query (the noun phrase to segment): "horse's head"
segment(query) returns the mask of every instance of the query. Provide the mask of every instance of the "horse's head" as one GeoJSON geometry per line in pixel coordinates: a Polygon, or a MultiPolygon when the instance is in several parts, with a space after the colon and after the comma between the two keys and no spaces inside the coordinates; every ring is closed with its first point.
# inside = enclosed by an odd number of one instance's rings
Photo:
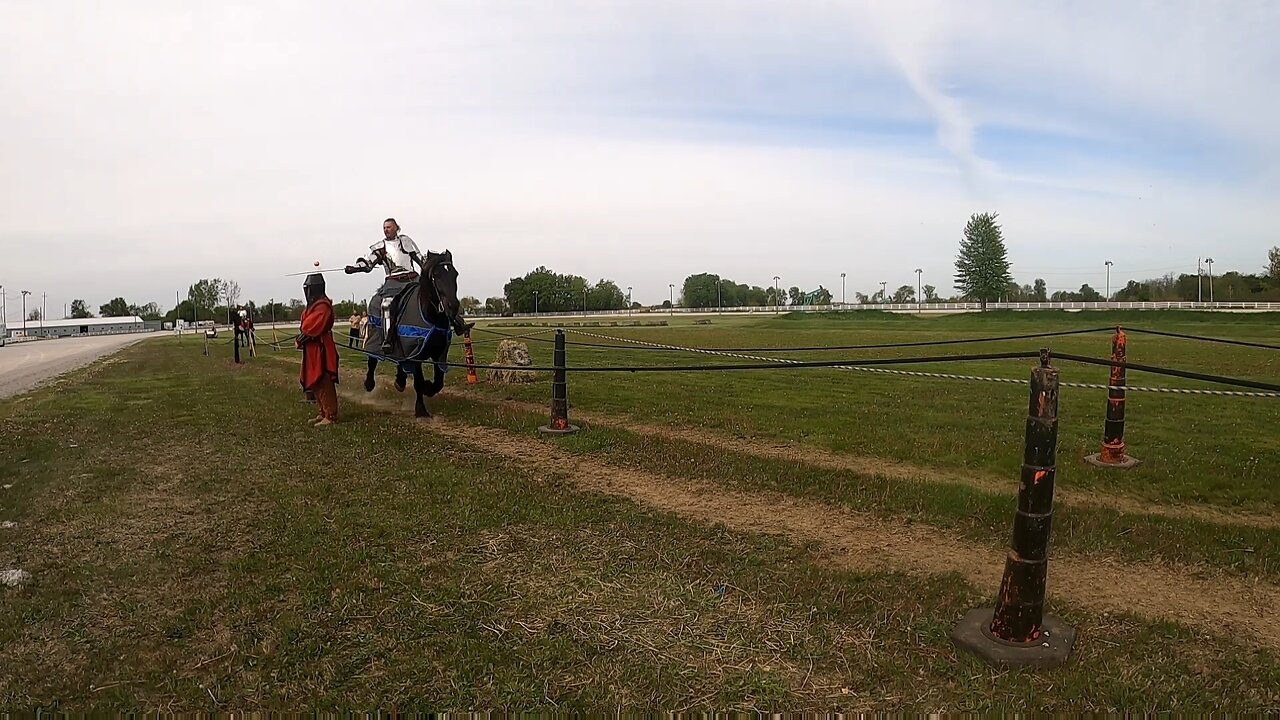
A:
{"type": "Polygon", "coordinates": [[[451,252],[447,249],[441,253],[427,251],[420,280],[423,291],[419,294],[423,301],[423,312],[429,317],[442,318],[451,325],[455,325],[460,313],[460,302],[458,296],[457,278],[459,274],[453,262],[451,252]]]}

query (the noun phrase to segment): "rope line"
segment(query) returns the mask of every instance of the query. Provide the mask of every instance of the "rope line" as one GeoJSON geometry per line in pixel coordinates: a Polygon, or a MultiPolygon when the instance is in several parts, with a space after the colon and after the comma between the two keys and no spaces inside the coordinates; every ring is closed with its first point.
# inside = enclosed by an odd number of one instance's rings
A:
{"type": "MultiPolygon", "coordinates": [[[[1024,384],[1022,380],[912,371],[892,370],[868,366],[875,364],[894,364],[883,359],[880,363],[862,360],[840,361],[824,366],[838,369],[924,377],[934,377],[950,379],[980,380],[1001,383],[1024,384]]],[[[606,336],[575,329],[572,332],[591,337],[641,344],[650,348],[698,353],[763,361],[786,365],[812,366],[812,364],[792,359],[749,355],[732,352],[701,348],[693,348],[606,336]]],[[[1038,358],[1039,352],[1018,352],[983,355],[959,356],[942,356],[929,359],[935,361],[950,361],[984,359],[1015,359],[1038,358]]]]}
{"type": "MultiPolygon", "coordinates": [[[[1106,390],[1118,389],[1145,392],[1236,397],[1267,398],[1280,398],[1280,393],[1199,389],[1171,388],[1167,387],[1119,386],[1091,383],[1059,382],[1060,387],[1106,390]]],[[[868,367],[866,368],[848,368],[868,372],[909,376],[1016,384],[1025,385],[1027,381],[1015,379],[895,370],[868,367]]]]}
{"type": "MultiPolygon", "coordinates": [[[[915,347],[938,346],[1041,338],[1114,331],[1114,327],[1102,327],[1064,331],[980,338],[971,338],[893,343],[832,346],[715,348],[699,348],[650,344],[635,348],[627,348],[621,345],[570,341],[566,340],[566,345],[608,349],[634,349],[668,351],[685,351],[689,352],[700,350],[728,353],[737,352],[792,352],[884,349],[915,347]]],[[[632,342],[630,339],[596,335],[571,328],[573,332],[603,339],[632,342]]],[[[550,343],[555,341],[537,337],[538,342],[550,343]]]]}
{"type": "Polygon", "coordinates": [[[1145,329],[1125,327],[1125,331],[1131,333],[1137,333],[1217,343],[1259,348],[1280,350],[1280,345],[1219,338],[1145,329]]]}
{"type": "Polygon", "coordinates": [[[1056,358],[1087,364],[1114,367],[1124,367],[1128,369],[1155,374],[1197,380],[1241,387],[1246,387],[1280,393],[1280,385],[1179,370],[1128,362],[1121,363],[1110,359],[1094,358],[1069,354],[1055,354],[1056,358]]]}
{"type": "MultiPolygon", "coordinates": [[[[807,361],[740,354],[700,348],[692,348],[600,335],[576,329],[571,331],[585,336],[680,351],[758,361],[760,363],[712,365],[565,367],[474,365],[448,362],[432,363],[443,367],[540,372],[552,372],[562,369],[569,372],[659,372],[734,371],[794,368],[828,368],[907,376],[1014,384],[1024,384],[1024,380],[967,375],[886,369],[875,366],[1006,359],[1031,359],[1039,357],[1039,352],[1032,351],[897,358],[857,359],[826,361],[807,361]]],[[[1271,392],[1231,391],[1062,382],[1060,386],[1092,389],[1119,389],[1136,391],[1177,394],[1247,397],[1280,397],[1280,386],[1244,380],[1214,376],[1129,363],[1125,367],[1141,371],[1266,390],[1271,392]]],[[[1122,364],[1110,360],[1065,354],[1054,355],[1062,360],[1114,367],[1122,364]]],[[[400,362],[363,349],[340,345],[339,350],[353,350],[386,362],[400,362]]]]}
{"type": "MultiPolygon", "coordinates": [[[[859,350],[938,346],[1043,338],[1112,331],[1112,327],[1094,328],[1005,336],[891,343],[827,346],[773,347],[709,348],[699,348],[723,352],[799,352],[833,350],[859,350]]],[[[576,345],[598,347],[617,347],[593,343],[572,343],[576,345]]]]}
{"type": "MultiPolygon", "coordinates": [[[[740,358],[762,360],[766,362],[750,364],[647,366],[586,366],[558,368],[553,366],[509,366],[486,364],[477,364],[470,366],[477,370],[511,370],[537,372],[553,372],[561,369],[570,372],[661,372],[720,371],[737,371],[779,369],[778,364],[795,368],[832,368],[879,365],[918,364],[954,361],[1039,358],[1039,352],[1017,352],[896,358],[854,359],[827,361],[803,361],[767,358],[757,358],[739,355],[740,358]]],[[[397,363],[401,361],[371,352],[362,348],[339,345],[338,350],[353,350],[386,362],[397,363]]],[[[467,368],[467,363],[441,362],[435,364],[451,368],[467,368]]]]}
{"type": "MultiPolygon", "coordinates": [[[[1280,397],[1280,392],[1254,392],[1132,386],[1114,386],[1103,384],[1061,382],[1060,386],[1090,389],[1121,389],[1146,392],[1244,397],[1280,397]]],[[[841,369],[918,377],[1021,384],[1026,381],[1004,378],[895,370],[871,367],[860,367],[843,363],[832,366],[841,369]]],[[[800,362],[795,360],[743,355],[700,348],[690,348],[601,335],[575,329],[571,332],[591,337],[646,345],[665,349],[759,360],[768,360],[782,364],[794,364],[800,362]]],[[[1109,359],[1105,361],[1068,355],[1054,354],[1057,358],[1096,364],[1115,365],[1109,359]]],[[[1244,386],[1280,390],[1280,387],[1248,381],[1234,381],[1228,377],[1212,381],[1240,382],[1244,386]]],[[[1204,376],[1194,373],[1186,373],[1193,379],[1211,379],[1213,376],[1204,376]]],[[[1149,366],[1138,366],[1128,363],[1127,368],[1146,370],[1149,366]]],[[[1038,357],[1038,353],[1030,353],[1026,357],[1038,357]]],[[[949,356],[958,359],[962,356],[949,356]]]]}
{"type": "Polygon", "coordinates": [[[516,334],[509,334],[483,328],[476,327],[471,330],[486,332],[498,336],[498,337],[486,339],[472,340],[472,345],[495,342],[499,342],[506,339],[515,340],[532,340],[544,342],[553,342],[536,336],[548,333],[553,332],[554,328],[548,328],[528,333],[516,334]]]}

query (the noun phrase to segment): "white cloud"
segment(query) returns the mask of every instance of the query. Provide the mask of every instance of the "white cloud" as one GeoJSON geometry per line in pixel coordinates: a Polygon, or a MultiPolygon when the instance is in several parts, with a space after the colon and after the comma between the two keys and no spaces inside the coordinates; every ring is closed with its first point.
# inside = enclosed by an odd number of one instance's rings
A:
{"type": "MultiPolygon", "coordinates": [[[[1280,99],[1276,4],[953,3],[833,5],[829,3],[622,3],[521,4],[145,3],[105,6],[14,1],[0,10],[0,275],[0,283],[101,303],[115,296],[164,302],[201,276],[234,276],[257,299],[301,294],[285,273],[347,262],[376,237],[382,217],[394,214],[423,244],[454,249],[468,294],[497,295],[506,279],[540,265],[635,286],[637,299],[661,300],[669,283],[704,269],[762,285],[776,273],[801,286],[835,285],[844,270],[852,289],[912,280],[915,266],[948,280],[958,232],[971,211],[999,210],[1018,266],[1088,266],[1105,254],[1121,267],[1153,267],[1150,257],[1193,259],[1212,252],[1223,267],[1255,268],[1280,227],[1267,205],[1278,183],[1280,99]],[[1054,150],[1028,167],[1005,167],[979,150],[981,134],[1007,129],[1047,138],[1054,150]],[[1144,162],[1184,143],[1206,148],[1197,175],[1144,162]],[[68,251],[64,267],[47,263],[50,247],[68,251]],[[1099,155],[1095,142],[1135,152],[1099,155]]],[[[372,290],[369,276],[334,278],[335,295],[372,290]]]]}

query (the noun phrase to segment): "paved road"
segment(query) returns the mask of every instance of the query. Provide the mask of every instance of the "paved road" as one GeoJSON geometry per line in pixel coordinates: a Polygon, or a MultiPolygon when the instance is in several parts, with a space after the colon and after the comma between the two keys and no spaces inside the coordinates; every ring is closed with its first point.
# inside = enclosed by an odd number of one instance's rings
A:
{"type": "Polygon", "coordinates": [[[27,391],[44,381],[61,374],[88,364],[96,359],[114,352],[124,347],[156,335],[152,333],[75,337],[8,344],[0,348],[0,399],[27,391]]]}

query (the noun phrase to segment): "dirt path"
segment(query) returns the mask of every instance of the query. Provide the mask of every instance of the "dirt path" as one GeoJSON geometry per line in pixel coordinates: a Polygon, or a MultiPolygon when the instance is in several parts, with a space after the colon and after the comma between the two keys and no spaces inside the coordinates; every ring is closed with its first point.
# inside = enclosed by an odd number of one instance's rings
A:
{"type": "MultiPolygon", "coordinates": [[[[866,456],[839,453],[813,446],[803,446],[768,438],[739,438],[695,428],[675,428],[638,423],[622,417],[578,410],[571,410],[573,419],[600,426],[619,429],[641,435],[702,445],[760,458],[779,460],[818,468],[852,472],[861,475],[876,475],[906,482],[962,485],[986,492],[1014,497],[1017,490],[1017,480],[1014,476],[1006,480],[866,456]]],[[[1231,511],[1222,508],[1160,505],[1129,497],[1064,487],[1060,484],[1055,490],[1055,499],[1074,506],[1103,508],[1131,514],[1195,520],[1217,524],[1269,529],[1280,528],[1280,517],[1244,511],[1231,511]]],[[[546,413],[547,407],[526,402],[502,400],[469,392],[467,399],[489,404],[506,406],[533,413],[546,413]]]]}
{"type": "Polygon", "coordinates": [[[0,349],[0,398],[26,392],[59,375],[86,365],[99,358],[117,351],[127,346],[161,334],[157,333],[133,333],[129,334],[70,337],[8,344],[0,349]]]}
{"type": "MultiPolygon", "coordinates": [[[[916,572],[929,575],[957,573],[977,588],[988,588],[994,598],[1004,567],[1003,553],[952,537],[933,528],[892,524],[872,516],[817,502],[765,492],[732,492],[707,483],[617,467],[558,449],[553,443],[486,427],[439,420],[424,423],[425,430],[507,457],[517,464],[550,474],[566,473],[574,484],[584,489],[619,496],[700,522],[721,524],[738,531],[779,535],[798,542],[815,543],[825,551],[823,559],[848,569],[916,572]]],[[[1049,565],[1049,593],[1092,611],[1130,613],[1153,620],[1169,620],[1217,634],[1226,628],[1234,638],[1280,651],[1280,628],[1267,616],[1280,606],[1280,589],[1268,582],[1229,577],[1215,571],[1139,563],[1121,563],[1057,554],[1049,565]]],[[[344,399],[405,412],[405,400],[384,391],[371,395],[343,391],[344,399]]]]}

